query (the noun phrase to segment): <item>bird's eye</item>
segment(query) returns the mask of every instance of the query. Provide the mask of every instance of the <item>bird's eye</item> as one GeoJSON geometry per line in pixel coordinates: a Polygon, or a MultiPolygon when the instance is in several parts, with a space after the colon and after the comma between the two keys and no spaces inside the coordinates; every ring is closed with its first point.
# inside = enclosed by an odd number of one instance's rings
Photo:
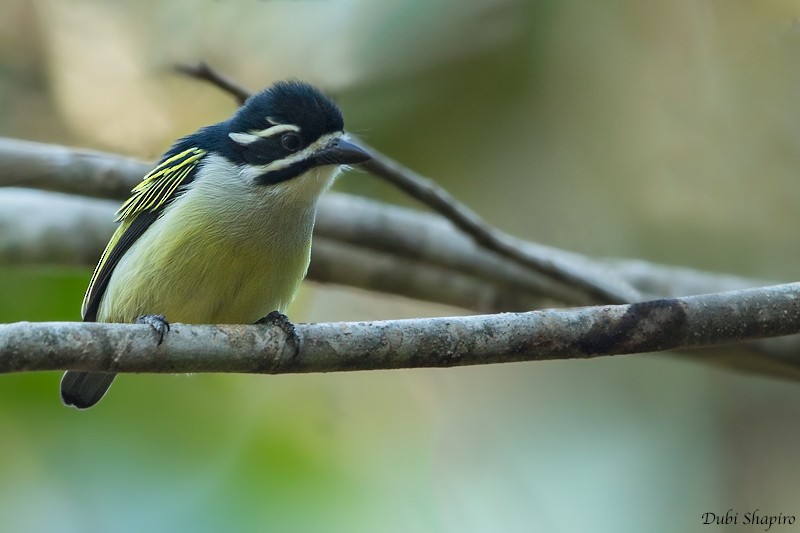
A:
{"type": "Polygon", "coordinates": [[[302,140],[300,136],[296,133],[285,133],[281,138],[281,143],[284,149],[290,152],[294,152],[300,149],[302,145],[302,140]]]}

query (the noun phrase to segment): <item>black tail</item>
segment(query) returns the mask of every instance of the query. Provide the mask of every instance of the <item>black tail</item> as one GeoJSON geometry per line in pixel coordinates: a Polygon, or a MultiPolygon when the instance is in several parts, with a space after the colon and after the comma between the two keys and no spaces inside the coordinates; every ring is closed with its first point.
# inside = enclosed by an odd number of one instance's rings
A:
{"type": "Polygon", "coordinates": [[[68,406],[73,406],[79,409],[86,409],[94,405],[103,397],[115,378],[116,373],[93,372],[67,371],[62,378],[61,383],[61,395],[63,403],[68,406]]]}

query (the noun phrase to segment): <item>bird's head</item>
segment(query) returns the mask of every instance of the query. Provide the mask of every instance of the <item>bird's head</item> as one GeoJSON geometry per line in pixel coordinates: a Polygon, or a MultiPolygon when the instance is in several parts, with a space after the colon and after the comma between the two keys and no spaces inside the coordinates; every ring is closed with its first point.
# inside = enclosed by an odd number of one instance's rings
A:
{"type": "Polygon", "coordinates": [[[320,91],[309,84],[297,81],[279,82],[249,98],[233,117],[224,123],[223,145],[221,151],[230,162],[238,166],[241,174],[258,185],[272,185],[289,181],[302,176],[323,174],[332,178],[340,165],[350,165],[366,161],[371,157],[365,150],[349,141],[344,129],[342,114],[336,104],[320,91]],[[327,167],[327,172],[308,172],[327,167]]]}

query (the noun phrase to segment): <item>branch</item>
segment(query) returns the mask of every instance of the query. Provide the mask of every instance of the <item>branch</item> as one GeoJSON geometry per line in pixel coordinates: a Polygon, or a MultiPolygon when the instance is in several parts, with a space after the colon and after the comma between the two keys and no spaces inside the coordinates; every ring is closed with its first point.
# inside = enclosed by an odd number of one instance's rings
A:
{"type": "Polygon", "coordinates": [[[569,359],[703,347],[800,332],[800,282],[756,289],[622,305],[477,316],[368,322],[301,324],[296,326],[299,344],[296,348],[279,328],[241,325],[215,326],[174,324],[162,345],[155,347],[152,332],[144,325],[87,323],[17,323],[0,326],[0,373],[46,370],[94,370],[120,372],[158,372],[167,373],[228,372],[272,374],[454,366],[538,360],[569,359]]]}
{"type": "MultiPolygon", "coordinates": [[[[387,181],[447,219],[481,246],[545,276],[582,291],[594,301],[600,303],[622,303],[642,300],[643,296],[634,288],[619,278],[595,275],[591,270],[572,268],[571,263],[560,262],[558,258],[521,245],[521,241],[489,225],[472,210],[454,198],[451,194],[431,180],[407,168],[360,140],[358,142],[371,153],[372,159],[359,166],[387,181]]],[[[180,65],[176,67],[179,72],[210,83],[235,97],[240,105],[252,94],[234,81],[218,72],[203,61],[195,65],[180,65]]]]}
{"type": "Polygon", "coordinates": [[[33,188],[101,198],[128,198],[131,190],[153,166],[138,160],[91,150],[83,150],[48,144],[5,138],[0,138],[0,186],[33,188]]]}
{"type": "Polygon", "coordinates": [[[526,310],[553,307],[555,303],[530,292],[488,280],[477,278],[471,275],[412,259],[379,252],[322,237],[315,237],[312,249],[312,258],[307,278],[312,281],[344,285],[387,294],[393,294],[423,301],[439,303],[483,313],[526,310]]]}
{"type": "MultiPolygon", "coordinates": [[[[330,194],[323,199],[322,205],[331,204],[316,226],[308,279],[325,283],[333,283],[451,305],[479,312],[518,311],[558,305],[556,301],[544,298],[527,287],[523,275],[522,286],[514,283],[513,272],[504,272],[502,261],[476,247],[457,232],[450,230],[455,238],[449,246],[461,239],[477,252],[470,257],[468,250],[451,263],[430,261],[428,250],[436,249],[439,239],[448,240],[447,233],[429,240],[425,233],[415,233],[421,243],[418,257],[400,255],[379,249],[362,246],[369,238],[361,239],[349,234],[350,241],[329,237],[322,228],[328,223],[336,224],[337,218],[354,217],[368,237],[383,225],[413,217],[413,211],[400,212],[401,217],[389,216],[382,204],[346,195],[330,194]],[[495,276],[491,276],[493,263],[498,263],[495,276]],[[488,256],[488,261],[483,260],[481,254],[488,256]]],[[[47,192],[11,188],[0,191],[0,264],[79,264],[94,265],[114,228],[115,203],[47,192]]],[[[416,235],[410,226],[411,236],[416,235]]]]}
{"type": "Polygon", "coordinates": [[[114,229],[114,214],[118,205],[114,202],[102,200],[90,200],[82,197],[23,189],[8,188],[0,191],[0,264],[66,264],[89,265],[95,263],[114,229]]]}
{"type": "MultiPolygon", "coordinates": [[[[438,217],[345,195],[328,195],[321,201],[310,278],[448,303],[480,311],[530,309],[552,304],[552,298],[563,304],[584,305],[608,297],[632,301],[646,294],[672,296],[762,285],[762,281],[652,264],[636,260],[600,260],[516,239],[498,232],[488,239],[513,248],[512,255],[532,256],[553,266],[557,273],[526,268],[526,259],[507,260],[482,245],[481,231],[495,232],[476,217],[473,221],[481,227],[468,238],[438,217]]],[[[91,206],[92,201],[54,196],[41,203],[29,196],[20,201],[22,190],[0,192],[0,261],[29,262],[33,261],[86,262],[99,254],[110,231],[111,204],[91,206]],[[80,209],[80,215],[64,216],[65,205],[80,209]],[[20,240],[20,223],[30,233],[23,244],[20,240]]],[[[152,165],[108,154],[0,138],[0,186],[18,185],[122,200],[152,165]]],[[[797,357],[800,336],[749,344],[765,351],[766,357],[728,358],[723,363],[751,370],[755,360],[759,372],[800,375],[797,357]]],[[[550,354],[550,350],[529,356],[515,348],[499,352],[498,359],[476,359],[474,363],[602,355],[604,346],[620,347],[615,353],[627,353],[620,331],[610,331],[597,349],[550,354]]],[[[659,344],[651,349],[682,349],[721,342],[731,342],[780,333],[781,328],[759,329],[759,316],[741,317],[741,337],[706,338],[701,326],[686,343],[659,344]]],[[[440,197],[441,190],[422,178],[423,182],[410,182],[444,210],[456,209],[455,222],[469,227],[473,213],[440,197]]],[[[671,300],[620,308],[638,326],[649,323],[638,315],[642,309],[674,308],[671,300]]],[[[391,179],[416,175],[376,152],[379,169],[391,179]]],[[[243,100],[248,92],[204,66],[210,81],[243,100]]],[[[595,320],[592,310],[539,312],[545,318],[562,316],[566,320],[595,320]]],[[[472,364],[466,356],[446,363],[416,359],[421,367],[472,364]]],[[[78,329],[115,327],[134,328],[138,326],[75,325],[78,329]]],[[[716,333],[728,334],[725,312],[716,333]]],[[[410,321],[401,326],[425,328],[426,321],[410,321]]],[[[750,292],[756,297],[772,294],[767,288],[750,292]]],[[[700,319],[704,326],[715,323],[713,315],[700,319]]],[[[204,326],[179,326],[188,332],[204,326]]],[[[602,340],[603,335],[583,338],[587,341],[602,340]]],[[[395,368],[398,364],[388,364],[369,368],[395,368]]],[[[491,321],[480,327],[494,328],[490,317],[480,317],[491,321]]],[[[631,351],[643,351],[648,345],[634,346],[631,351]]],[[[444,319],[456,324],[469,319],[444,319]]],[[[321,370],[310,364],[304,371],[321,370]]],[[[444,340],[429,339],[439,347],[444,340]]],[[[347,353],[335,364],[349,360],[347,353]]],[[[704,352],[706,360],[714,357],[713,353],[704,352]]]]}

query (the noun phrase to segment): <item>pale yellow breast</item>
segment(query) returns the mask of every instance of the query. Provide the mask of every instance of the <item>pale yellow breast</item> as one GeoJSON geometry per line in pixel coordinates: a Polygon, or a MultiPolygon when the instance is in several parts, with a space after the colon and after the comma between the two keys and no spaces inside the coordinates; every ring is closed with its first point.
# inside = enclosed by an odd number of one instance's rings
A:
{"type": "Polygon", "coordinates": [[[285,312],[308,268],[316,196],[289,195],[279,188],[254,192],[235,183],[219,182],[207,187],[196,187],[187,191],[184,198],[167,208],[162,216],[152,224],[123,257],[114,270],[98,311],[98,321],[130,322],[142,314],[163,314],[169,322],[200,323],[252,323],[274,310],[285,312]]]}
{"type": "Polygon", "coordinates": [[[130,322],[142,314],[163,314],[170,322],[201,323],[252,323],[273,310],[284,311],[291,301],[308,265],[308,249],[283,250],[267,246],[251,249],[221,239],[213,241],[194,232],[184,232],[179,238],[167,237],[162,231],[149,234],[134,245],[115,269],[98,313],[98,321],[130,322]]]}

